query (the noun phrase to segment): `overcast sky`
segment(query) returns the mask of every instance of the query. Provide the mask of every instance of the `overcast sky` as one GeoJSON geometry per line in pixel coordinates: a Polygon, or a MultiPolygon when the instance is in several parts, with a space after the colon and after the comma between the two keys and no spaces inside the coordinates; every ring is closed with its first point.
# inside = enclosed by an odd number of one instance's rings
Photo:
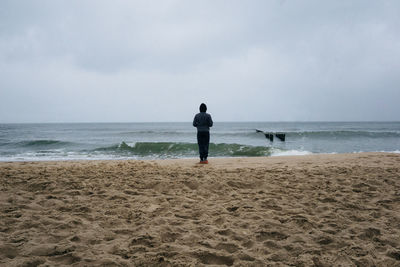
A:
{"type": "Polygon", "coordinates": [[[205,102],[215,121],[309,121],[400,120],[400,1],[375,1],[265,0],[237,1],[201,0],[117,1],[0,0],[0,122],[104,122],[191,121],[201,102],[205,102]]]}

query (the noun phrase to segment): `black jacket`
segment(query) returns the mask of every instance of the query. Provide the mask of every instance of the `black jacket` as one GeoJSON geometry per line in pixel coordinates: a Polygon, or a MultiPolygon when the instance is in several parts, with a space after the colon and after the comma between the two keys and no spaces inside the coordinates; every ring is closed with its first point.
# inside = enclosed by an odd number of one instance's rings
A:
{"type": "Polygon", "coordinates": [[[209,114],[205,112],[201,112],[197,114],[196,114],[193,121],[193,126],[196,127],[199,132],[208,131],[209,131],[209,128],[213,126],[213,122],[210,114],[209,114]]]}

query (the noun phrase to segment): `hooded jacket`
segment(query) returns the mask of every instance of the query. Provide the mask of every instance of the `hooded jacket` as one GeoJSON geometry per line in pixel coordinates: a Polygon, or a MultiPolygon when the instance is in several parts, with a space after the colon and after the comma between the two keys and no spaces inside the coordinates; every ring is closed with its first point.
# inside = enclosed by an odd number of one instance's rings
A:
{"type": "Polygon", "coordinates": [[[213,122],[210,114],[209,114],[205,112],[201,112],[197,114],[196,114],[193,121],[193,126],[196,127],[197,127],[198,132],[208,132],[210,127],[214,126],[213,125],[213,122]]]}

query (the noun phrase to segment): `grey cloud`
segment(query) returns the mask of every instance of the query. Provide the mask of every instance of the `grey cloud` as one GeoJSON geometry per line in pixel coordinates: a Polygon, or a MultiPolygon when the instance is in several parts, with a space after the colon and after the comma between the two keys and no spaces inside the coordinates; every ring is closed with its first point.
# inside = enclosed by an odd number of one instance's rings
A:
{"type": "Polygon", "coordinates": [[[220,120],[397,120],[400,109],[393,99],[399,99],[400,39],[400,4],[396,1],[213,1],[42,1],[1,1],[0,6],[0,69],[2,77],[0,81],[0,121],[189,121],[199,102],[205,101],[220,120]]]}

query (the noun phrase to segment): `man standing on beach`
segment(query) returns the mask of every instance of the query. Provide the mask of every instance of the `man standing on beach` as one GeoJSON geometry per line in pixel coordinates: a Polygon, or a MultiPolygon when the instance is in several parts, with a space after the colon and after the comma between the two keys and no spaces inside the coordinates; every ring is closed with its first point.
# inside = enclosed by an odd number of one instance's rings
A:
{"type": "Polygon", "coordinates": [[[199,150],[200,158],[200,163],[202,164],[206,164],[208,163],[207,156],[208,158],[208,153],[210,137],[209,128],[213,126],[213,122],[210,114],[206,113],[207,109],[207,107],[203,102],[200,106],[200,113],[196,114],[193,121],[193,126],[198,128],[197,129],[197,138],[199,150]]]}

